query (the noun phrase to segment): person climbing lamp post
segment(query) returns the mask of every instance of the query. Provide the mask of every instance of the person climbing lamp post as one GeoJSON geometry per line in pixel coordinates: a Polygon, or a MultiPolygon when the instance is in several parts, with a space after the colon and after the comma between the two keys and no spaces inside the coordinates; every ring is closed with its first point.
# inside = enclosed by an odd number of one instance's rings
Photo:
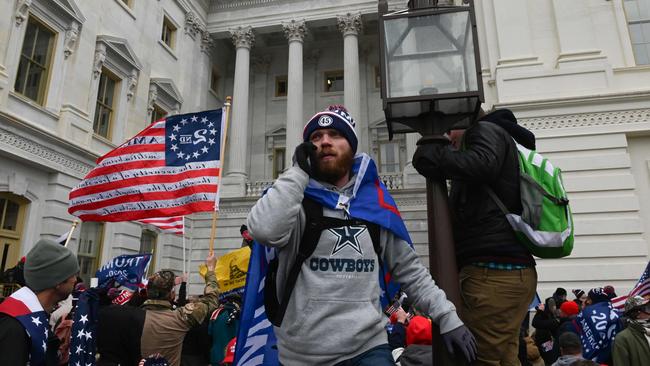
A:
{"type": "MultiPolygon", "coordinates": [[[[484,100],[474,6],[472,0],[467,1],[461,6],[453,6],[453,1],[421,0],[409,0],[408,9],[388,12],[387,0],[379,0],[378,10],[379,16],[381,94],[390,140],[394,134],[418,132],[423,136],[417,144],[449,143],[444,135],[451,126],[473,123],[484,100]]],[[[454,247],[449,210],[447,204],[447,188],[445,180],[426,180],[430,272],[450,299],[460,310],[460,296],[454,247]]],[[[442,343],[439,332],[434,332],[434,365],[452,365],[460,363],[450,359],[442,343]]]]}

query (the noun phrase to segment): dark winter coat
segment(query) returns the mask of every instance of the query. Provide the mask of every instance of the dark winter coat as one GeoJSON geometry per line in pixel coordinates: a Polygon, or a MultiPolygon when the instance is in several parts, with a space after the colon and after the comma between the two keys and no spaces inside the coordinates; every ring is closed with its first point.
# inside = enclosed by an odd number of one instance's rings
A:
{"type": "Polygon", "coordinates": [[[116,305],[113,304],[100,308],[97,332],[97,350],[100,355],[100,360],[97,365],[137,365],[141,358],[140,345],[141,338],[145,317],[145,311],[137,307],[116,305]]]}
{"type": "MultiPolygon", "coordinates": [[[[481,121],[465,131],[461,150],[455,150],[451,147],[438,144],[429,144],[421,145],[413,158],[413,164],[420,174],[433,179],[443,178],[452,180],[450,199],[457,259],[459,267],[476,262],[489,262],[534,265],[534,260],[528,250],[517,240],[511,227],[500,209],[488,193],[486,187],[490,186],[510,212],[521,213],[519,186],[519,168],[517,148],[511,136],[502,128],[493,122],[481,121]]],[[[500,118],[491,114],[482,119],[500,118]]]]}

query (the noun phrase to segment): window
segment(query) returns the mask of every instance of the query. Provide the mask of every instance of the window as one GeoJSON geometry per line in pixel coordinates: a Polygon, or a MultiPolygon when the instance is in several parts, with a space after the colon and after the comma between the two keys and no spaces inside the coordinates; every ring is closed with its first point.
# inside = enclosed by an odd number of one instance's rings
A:
{"type": "Polygon", "coordinates": [[[153,231],[144,229],[142,232],[140,242],[140,253],[148,253],[152,255],[151,261],[150,261],[148,269],[147,276],[152,275],[155,271],[155,255],[157,238],[157,234],[153,231]]]}
{"type": "Polygon", "coordinates": [[[210,88],[214,93],[218,95],[218,88],[219,84],[220,76],[216,67],[213,67],[212,70],[210,81],[210,88]]]}
{"type": "Polygon", "coordinates": [[[14,87],[15,91],[40,104],[44,104],[46,86],[49,72],[50,63],[55,36],[55,33],[33,18],[30,17],[28,22],[24,39],[15,83],[14,87]]]}
{"type": "Polygon", "coordinates": [[[288,88],[288,80],[286,75],[282,75],[284,76],[276,76],[275,85],[275,97],[285,97],[287,96],[288,88]]]}
{"type": "MultiPolygon", "coordinates": [[[[20,245],[22,230],[24,223],[24,214],[28,201],[21,197],[7,192],[0,192],[0,273],[4,273],[5,269],[15,266],[20,256],[20,245]]],[[[14,288],[6,285],[4,291],[9,291],[14,288]]],[[[6,296],[11,295],[5,292],[6,296]]]]}
{"type": "Polygon", "coordinates": [[[167,114],[168,113],[157,105],[154,104],[153,110],[151,114],[151,120],[150,122],[152,123],[161,119],[165,118],[167,114]]]}
{"type": "Polygon", "coordinates": [[[99,266],[100,262],[100,255],[103,241],[104,223],[96,222],[83,222],[81,226],[80,233],[79,246],[77,256],[80,268],[80,272],[79,275],[87,285],[90,283],[90,278],[95,277],[95,273],[99,266]]]}
{"type": "Polygon", "coordinates": [[[161,40],[168,46],[172,49],[174,48],[175,34],[177,28],[175,26],[168,17],[165,16],[163,19],[162,31],[161,40]]]}
{"type": "Polygon", "coordinates": [[[399,154],[399,143],[394,141],[379,141],[379,168],[380,172],[385,173],[397,173],[401,171],[400,165],[399,154]]]}
{"type": "Polygon", "coordinates": [[[325,82],[324,89],[325,92],[339,92],[344,90],[344,72],[341,70],[326,72],[324,78],[325,82]]]}
{"type": "Polygon", "coordinates": [[[280,148],[274,148],[273,155],[273,179],[276,179],[285,169],[285,153],[286,149],[284,147],[280,148]]]}
{"type": "Polygon", "coordinates": [[[111,74],[105,69],[103,69],[100,76],[93,128],[94,133],[110,140],[111,126],[114,112],[115,96],[116,87],[118,83],[117,78],[111,74]]]}
{"type": "Polygon", "coordinates": [[[625,9],[627,16],[628,24],[631,41],[637,65],[650,65],[650,0],[625,0],[624,3],[625,9]]]}

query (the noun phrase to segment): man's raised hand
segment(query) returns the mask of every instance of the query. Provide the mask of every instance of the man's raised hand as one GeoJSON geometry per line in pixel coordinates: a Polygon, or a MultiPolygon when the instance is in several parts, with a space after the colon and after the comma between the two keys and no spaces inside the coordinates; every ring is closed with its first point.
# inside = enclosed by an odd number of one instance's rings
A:
{"type": "Polygon", "coordinates": [[[308,141],[302,143],[296,147],[292,160],[294,165],[297,165],[305,172],[311,177],[313,172],[312,167],[314,162],[316,158],[316,146],[312,142],[308,141]]]}

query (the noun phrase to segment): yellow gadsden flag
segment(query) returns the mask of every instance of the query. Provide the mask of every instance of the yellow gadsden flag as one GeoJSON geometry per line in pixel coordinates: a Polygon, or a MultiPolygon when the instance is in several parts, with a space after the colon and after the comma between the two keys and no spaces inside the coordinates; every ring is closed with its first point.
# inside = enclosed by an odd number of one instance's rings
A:
{"type": "MultiPolygon", "coordinates": [[[[247,246],[230,252],[219,258],[216,265],[215,272],[219,288],[222,295],[239,289],[243,289],[246,283],[246,278],[251,251],[249,247],[247,246]]],[[[205,278],[207,271],[205,264],[199,265],[199,272],[201,276],[205,278]]]]}

